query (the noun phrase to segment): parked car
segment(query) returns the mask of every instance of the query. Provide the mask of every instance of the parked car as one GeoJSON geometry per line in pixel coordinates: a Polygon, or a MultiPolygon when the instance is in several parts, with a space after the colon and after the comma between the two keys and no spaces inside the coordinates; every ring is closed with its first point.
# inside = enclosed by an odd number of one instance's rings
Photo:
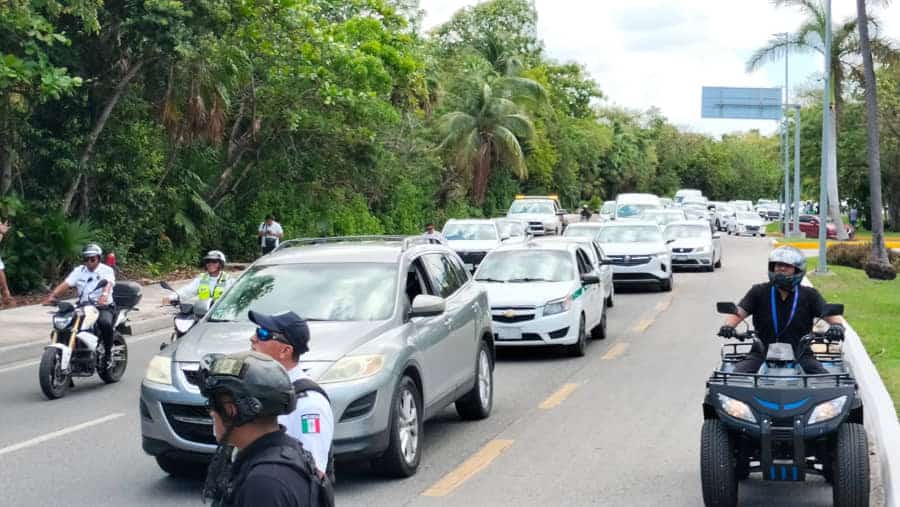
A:
{"type": "MultiPolygon", "coordinates": [[[[819,238],[819,233],[820,225],[819,217],[815,215],[799,215],[799,225],[801,232],[803,232],[807,238],[819,238]]],[[[826,225],[827,237],[829,239],[837,239],[837,226],[829,219],[826,225]]],[[[844,224],[845,228],[850,239],[852,239],[855,235],[855,230],[848,224],[844,224]]]]}
{"type": "Polygon", "coordinates": [[[650,221],[654,221],[660,226],[661,230],[669,223],[687,220],[687,216],[683,208],[677,207],[658,210],[648,210],[644,211],[641,217],[642,220],[650,221]]]}
{"type": "Polygon", "coordinates": [[[467,269],[472,272],[488,252],[506,241],[525,241],[525,235],[514,237],[508,234],[504,234],[497,222],[489,219],[449,219],[443,227],[442,233],[448,244],[462,259],[467,269]]]}
{"type": "Polygon", "coordinates": [[[301,357],[301,367],[328,392],[336,421],[333,448],[337,458],[373,458],[374,468],[395,477],[414,475],[420,463],[425,421],[455,401],[457,413],[464,419],[488,418],[493,402],[494,335],[486,290],[471,280],[458,255],[443,244],[430,244],[424,238],[363,237],[289,240],[251,265],[235,284],[185,336],[165,347],[151,361],[141,386],[140,413],[143,447],[167,473],[188,476],[209,459],[216,448],[211,419],[197,385],[199,362],[207,353],[231,353],[247,350],[254,327],[247,316],[249,310],[270,314],[290,310],[308,319],[311,335],[310,350],[301,357]]]}
{"type": "Polygon", "coordinates": [[[722,247],[719,233],[710,231],[707,223],[703,220],[693,221],[676,222],[668,225],[663,233],[672,254],[672,267],[701,268],[710,272],[722,264],[722,247]]]}
{"type": "Polygon", "coordinates": [[[736,213],[734,220],[728,223],[727,232],[729,234],[739,235],[766,236],[766,225],[762,218],[755,212],[740,211],[736,213]]]}
{"type": "Polygon", "coordinates": [[[475,280],[488,291],[497,347],[546,346],[564,345],[571,356],[584,356],[588,338],[603,339],[606,332],[606,307],[599,277],[594,273],[588,255],[582,247],[572,241],[531,241],[520,245],[503,246],[492,251],[484,260],[475,273],[475,280]]]}
{"type": "Polygon", "coordinates": [[[714,221],[713,225],[716,230],[720,231],[724,231],[728,222],[734,217],[735,209],[730,205],[724,202],[710,202],[710,206],[714,206],[713,210],[714,216],[714,221]]]}
{"type": "Polygon", "coordinates": [[[673,281],[671,266],[671,255],[657,223],[638,220],[629,220],[611,223],[602,229],[598,238],[602,248],[613,267],[614,284],[646,284],[657,285],[664,291],[672,291],[673,281]]]}
{"type": "Polygon", "coordinates": [[[585,237],[596,238],[602,228],[606,224],[591,222],[585,222],[581,223],[574,223],[569,225],[563,233],[563,237],[585,237]]]}
{"type": "Polygon", "coordinates": [[[782,211],[781,206],[777,203],[767,203],[757,206],[757,209],[759,216],[768,221],[780,220],[782,216],[782,211]]]}
{"type": "Polygon", "coordinates": [[[569,212],[560,206],[556,196],[531,196],[517,195],[507,213],[507,217],[525,220],[529,225],[529,232],[534,235],[561,234],[566,224],[562,217],[569,212]]]}
{"type": "Polygon", "coordinates": [[[595,273],[600,278],[600,291],[603,296],[603,300],[607,307],[613,307],[615,294],[613,279],[613,272],[611,264],[597,238],[588,236],[564,236],[560,238],[556,237],[544,238],[540,239],[544,241],[570,241],[580,245],[588,256],[595,273]]]}

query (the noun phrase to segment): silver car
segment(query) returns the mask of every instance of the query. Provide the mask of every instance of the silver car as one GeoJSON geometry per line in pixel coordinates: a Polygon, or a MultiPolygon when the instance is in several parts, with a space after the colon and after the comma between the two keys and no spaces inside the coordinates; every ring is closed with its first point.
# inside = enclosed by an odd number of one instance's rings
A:
{"type": "Polygon", "coordinates": [[[292,240],[256,261],[190,332],[154,357],[142,382],[140,402],[143,450],[154,456],[162,469],[174,475],[195,474],[198,462],[208,461],[215,448],[212,424],[197,386],[199,361],[206,353],[229,353],[246,350],[255,327],[247,318],[248,310],[270,313],[292,310],[310,321],[310,351],[301,356],[301,366],[326,389],[335,414],[334,453],[339,458],[373,458],[374,469],[398,478],[414,474],[421,460],[423,422],[455,401],[458,414],[465,419],[483,419],[490,415],[493,398],[494,337],[486,291],[471,280],[458,255],[444,245],[428,243],[424,238],[369,237],[292,240]]]}

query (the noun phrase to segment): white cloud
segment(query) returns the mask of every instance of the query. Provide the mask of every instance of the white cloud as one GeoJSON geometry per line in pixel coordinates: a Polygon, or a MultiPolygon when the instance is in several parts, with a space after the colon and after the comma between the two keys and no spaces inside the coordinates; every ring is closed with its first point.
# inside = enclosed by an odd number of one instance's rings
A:
{"type": "MultiPolygon", "coordinates": [[[[560,61],[576,61],[584,65],[599,84],[611,104],[636,109],[658,107],[673,123],[714,135],[737,130],[759,129],[771,132],[775,127],[772,121],[741,121],[700,119],[700,98],[702,86],[750,86],[771,87],[782,86],[784,79],[784,63],[772,63],[753,73],[745,73],[745,61],[754,49],[766,43],[773,33],[794,31],[803,17],[794,9],[775,9],[768,0],[630,0],[626,2],[610,0],[534,0],[539,15],[538,32],[544,42],[547,54],[560,61]]],[[[426,10],[425,27],[430,28],[448,20],[457,9],[477,3],[472,0],[421,0],[421,7],[426,10]]],[[[822,66],[821,58],[810,56],[791,56],[791,87],[808,80],[810,74],[822,66]]],[[[883,20],[882,32],[900,40],[900,7],[893,5],[887,9],[874,12],[883,20]]],[[[837,21],[855,15],[855,1],[837,0],[833,2],[833,19],[837,21]]]]}

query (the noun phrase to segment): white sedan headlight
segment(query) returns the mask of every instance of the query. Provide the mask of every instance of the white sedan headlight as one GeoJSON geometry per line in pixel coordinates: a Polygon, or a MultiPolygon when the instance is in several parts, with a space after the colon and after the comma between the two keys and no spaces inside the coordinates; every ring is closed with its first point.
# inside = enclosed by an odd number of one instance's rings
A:
{"type": "Polygon", "coordinates": [[[749,406],[745,403],[727,396],[723,394],[719,393],[718,396],[719,401],[724,411],[729,415],[735,418],[747,421],[756,424],[757,420],[749,406]]]}
{"type": "Polygon", "coordinates": [[[149,381],[161,384],[170,385],[172,384],[172,360],[170,356],[157,355],[151,359],[144,378],[149,381]]]}
{"type": "Polygon", "coordinates": [[[826,402],[821,403],[815,408],[810,416],[808,423],[810,425],[826,421],[834,418],[841,414],[848,398],[845,394],[839,397],[826,402]]]}
{"type": "Polygon", "coordinates": [[[697,247],[694,251],[696,253],[704,253],[708,250],[707,246],[699,246],[701,247],[697,247]]]}
{"type": "Polygon", "coordinates": [[[565,312],[571,308],[572,304],[572,298],[568,296],[567,297],[547,302],[545,305],[543,315],[546,316],[553,315],[565,312]]]}
{"type": "Polygon", "coordinates": [[[382,370],[385,362],[384,356],[380,354],[365,355],[347,356],[339,360],[327,370],[323,376],[317,381],[321,384],[328,383],[348,382],[373,376],[382,370]]]}

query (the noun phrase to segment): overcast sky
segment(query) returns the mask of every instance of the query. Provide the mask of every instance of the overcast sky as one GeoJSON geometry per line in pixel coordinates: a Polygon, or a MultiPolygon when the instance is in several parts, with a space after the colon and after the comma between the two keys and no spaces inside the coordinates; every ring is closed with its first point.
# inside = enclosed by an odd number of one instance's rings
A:
{"type": "MultiPolygon", "coordinates": [[[[757,128],[767,133],[776,129],[772,121],[700,119],[701,86],[775,87],[784,85],[784,61],[772,63],[751,74],[745,73],[745,63],[750,54],[777,32],[794,32],[803,18],[796,9],[776,8],[767,0],[534,0],[538,13],[538,31],[548,55],[560,61],[577,61],[586,67],[607,97],[606,103],[636,109],[645,109],[656,105],[671,122],[695,131],[716,135],[727,132],[757,128]]],[[[824,64],[818,53],[807,55],[790,54],[790,90],[799,85],[808,86],[824,64]]],[[[426,30],[447,21],[460,8],[478,3],[474,0],[419,0],[426,13],[424,24],[426,30]]],[[[899,1],[872,12],[882,20],[882,32],[900,42],[900,5],[899,1]]],[[[855,0],[833,0],[832,14],[835,22],[855,15],[855,0]]]]}

